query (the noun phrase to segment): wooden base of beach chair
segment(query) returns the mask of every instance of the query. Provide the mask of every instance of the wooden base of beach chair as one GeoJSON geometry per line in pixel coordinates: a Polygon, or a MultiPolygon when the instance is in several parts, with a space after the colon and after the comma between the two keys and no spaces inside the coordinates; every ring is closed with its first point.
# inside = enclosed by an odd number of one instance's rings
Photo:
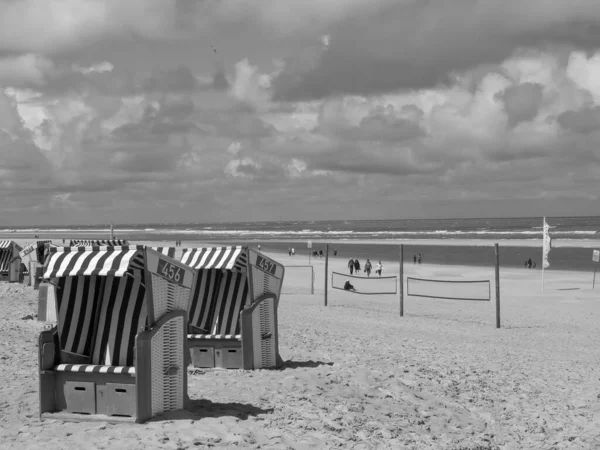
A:
{"type": "Polygon", "coordinates": [[[0,281],[9,281],[9,276],[8,272],[1,272],[0,275],[0,281]]]}
{"type": "Polygon", "coordinates": [[[251,307],[246,308],[240,313],[241,335],[188,335],[188,346],[190,350],[189,364],[196,368],[208,368],[241,369],[249,370],[256,369],[270,369],[278,367],[283,363],[278,353],[278,335],[276,301],[274,294],[265,294],[258,298],[251,307]]]}
{"type": "Polygon", "coordinates": [[[188,345],[190,349],[190,361],[192,366],[196,368],[212,368],[235,369],[245,369],[242,352],[242,344],[240,340],[234,339],[218,339],[204,338],[200,339],[188,338],[188,345]]]}
{"type": "Polygon", "coordinates": [[[126,421],[135,422],[137,418],[137,407],[135,375],[123,374],[111,374],[45,371],[39,374],[43,377],[48,377],[55,387],[55,407],[59,412],[42,413],[42,419],[51,419],[72,421],[91,420],[97,420],[121,422],[126,421]]]}

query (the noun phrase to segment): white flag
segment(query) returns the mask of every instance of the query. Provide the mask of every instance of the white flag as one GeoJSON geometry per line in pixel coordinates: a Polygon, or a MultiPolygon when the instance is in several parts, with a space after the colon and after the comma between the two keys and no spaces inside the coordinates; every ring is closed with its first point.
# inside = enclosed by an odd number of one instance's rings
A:
{"type": "Polygon", "coordinates": [[[548,255],[551,249],[551,243],[552,239],[549,233],[549,226],[544,217],[543,222],[543,268],[549,267],[548,255]]]}

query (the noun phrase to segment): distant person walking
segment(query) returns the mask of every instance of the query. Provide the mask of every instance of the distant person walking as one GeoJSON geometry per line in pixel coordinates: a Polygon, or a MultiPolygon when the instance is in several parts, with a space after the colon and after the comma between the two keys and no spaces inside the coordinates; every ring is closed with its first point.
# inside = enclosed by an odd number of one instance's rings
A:
{"type": "Polygon", "coordinates": [[[292,247],[291,252],[293,257],[295,254],[295,249],[292,247]]]}
{"type": "Polygon", "coordinates": [[[383,266],[380,260],[379,261],[376,266],[376,273],[377,273],[380,278],[383,270],[383,266]]]}
{"type": "Polygon", "coordinates": [[[422,262],[422,257],[420,253],[419,252],[418,259],[418,264],[421,264],[422,262]]]}
{"type": "Polygon", "coordinates": [[[358,275],[360,272],[361,268],[360,263],[358,259],[355,259],[354,262],[354,269],[356,274],[358,275]]]}
{"type": "Polygon", "coordinates": [[[333,252],[334,256],[337,256],[337,249],[334,249],[333,252]]]}
{"type": "Polygon", "coordinates": [[[323,258],[323,250],[319,250],[319,257],[322,258],[323,258]]]}
{"type": "Polygon", "coordinates": [[[364,270],[368,277],[370,277],[372,267],[371,263],[369,259],[368,258],[365,264],[364,269],[364,270]]]}
{"type": "Polygon", "coordinates": [[[353,274],[354,266],[354,259],[351,258],[348,262],[348,266],[350,274],[351,275],[353,274]]]}
{"type": "Polygon", "coordinates": [[[530,257],[527,261],[527,268],[531,269],[532,267],[532,260],[530,257]]]}
{"type": "Polygon", "coordinates": [[[259,252],[260,252],[261,248],[261,247],[260,243],[257,247],[259,252]]]}
{"type": "Polygon", "coordinates": [[[417,257],[416,253],[413,257],[413,264],[416,265],[417,261],[417,257]]]}
{"type": "Polygon", "coordinates": [[[292,255],[292,251],[291,246],[288,250],[289,257],[293,256],[292,255]]]}

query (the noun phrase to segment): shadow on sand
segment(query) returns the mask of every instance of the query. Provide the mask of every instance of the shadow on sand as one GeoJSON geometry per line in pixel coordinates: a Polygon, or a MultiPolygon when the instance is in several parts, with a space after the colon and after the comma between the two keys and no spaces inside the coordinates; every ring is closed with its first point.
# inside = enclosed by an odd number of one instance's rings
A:
{"type": "Polygon", "coordinates": [[[324,365],[333,366],[334,362],[312,361],[313,360],[305,361],[300,361],[286,360],[281,366],[276,369],[279,370],[291,369],[304,368],[315,368],[319,366],[324,365]]]}
{"type": "Polygon", "coordinates": [[[244,420],[251,416],[257,416],[263,414],[269,414],[273,412],[273,408],[263,409],[250,404],[233,402],[229,403],[217,403],[204,399],[192,399],[187,401],[184,410],[172,411],[165,413],[150,420],[151,422],[169,420],[199,420],[205,418],[216,418],[228,416],[235,417],[244,420]]]}

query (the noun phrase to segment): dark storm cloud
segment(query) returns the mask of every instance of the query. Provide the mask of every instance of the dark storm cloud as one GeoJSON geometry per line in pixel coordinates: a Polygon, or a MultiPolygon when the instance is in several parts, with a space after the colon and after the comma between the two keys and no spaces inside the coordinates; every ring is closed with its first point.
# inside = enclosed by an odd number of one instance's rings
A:
{"type": "Polygon", "coordinates": [[[508,126],[513,127],[522,122],[533,120],[537,115],[543,99],[543,86],[536,83],[525,83],[523,84],[511,86],[501,93],[496,94],[496,98],[502,101],[508,118],[508,126]]]}
{"type": "Polygon", "coordinates": [[[600,44],[600,3],[575,0],[571,2],[548,2],[540,0],[474,2],[469,0],[447,1],[390,2],[382,0],[374,3],[370,14],[361,11],[331,25],[329,46],[307,63],[290,63],[274,83],[274,99],[283,101],[310,100],[342,94],[377,94],[403,89],[427,88],[450,82],[454,73],[461,72],[480,65],[498,63],[522,47],[545,48],[549,45],[570,45],[591,50],[600,44]]]}
{"type": "Polygon", "coordinates": [[[572,110],[561,113],[557,118],[558,123],[565,129],[577,133],[588,134],[600,130],[600,107],[588,107],[573,112],[572,110]]]}

